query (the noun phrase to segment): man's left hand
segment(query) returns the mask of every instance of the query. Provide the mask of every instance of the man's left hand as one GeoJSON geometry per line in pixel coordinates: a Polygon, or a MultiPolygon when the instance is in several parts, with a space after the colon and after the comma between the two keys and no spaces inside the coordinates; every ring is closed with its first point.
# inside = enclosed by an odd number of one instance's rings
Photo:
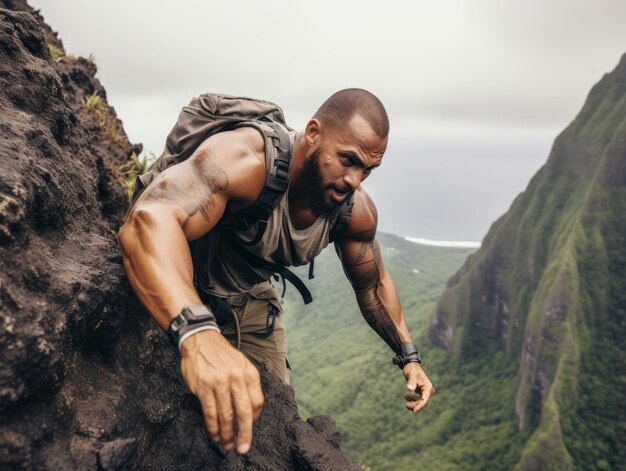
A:
{"type": "Polygon", "coordinates": [[[409,401],[404,405],[408,409],[416,413],[423,409],[427,404],[430,397],[437,391],[434,387],[419,363],[415,362],[410,362],[405,365],[402,372],[407,380],[407,388],[408,392],[405,398],[409,401]],[[419,398],[415,396],[420,396],[419,398]]]}

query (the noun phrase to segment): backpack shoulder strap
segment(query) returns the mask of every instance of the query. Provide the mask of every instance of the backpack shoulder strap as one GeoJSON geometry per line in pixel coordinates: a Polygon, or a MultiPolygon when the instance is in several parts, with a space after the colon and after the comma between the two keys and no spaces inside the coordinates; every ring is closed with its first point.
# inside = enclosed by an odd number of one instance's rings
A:
{"type": "Polygon", "coordinates": [[[224,227],[241,230],[248,229],[253,223],[258,223],[257,235],[245,245],[255,245],[260,241],[265,231],[269,217],[289,186],[292,151],[288,131],[280,124],[269,121],[264,121],[265,126],[258,127],[252,123],[242,123],[242,127],[252,125],[261,131],[266,139],[266,152],[274,152],[273,167],[266,170],[265,185],[257,201],[249,208],[237,214],[226,214],[219,223],[224,227]]]}
{"type": "MultiPolygon", "coordinates": [[[[291,155],[291,144],[287,128],[278,123],[268,120],[254,121],[237,123],[236,127],[250,126],[260,131],[264,136],[266,152],[274,152],[273,168],[266,170],[266,178],[264,187],[257,201],[249,208],[242,212],[233,215],[226,213],[217,225],[207,234],[193,244],[194,279],[196,286],[208,295],[212,286],[209,274],[209,267],[222,240],[228,241],[229,237],[221,238],[222,230],[227,233],[229,229],[245,229],[258,222],[257,232],[253,240],[245,245],[253,245],[260,241],[265,231],[268,220],[274,208],[289,186],[291,155]]],[[[246,250],[238,244],[234,244],[239,248],[246,250]]],[[[310,293],[302,296],[310,298],[310,293]]]]}
{"type": "Polygon", "coordinates": [[[354,193],[342,206],[331,228],[329,236],[329,242],[335,242],[339,237],[348,227],[351,219],[354,202],[354,193]]]}

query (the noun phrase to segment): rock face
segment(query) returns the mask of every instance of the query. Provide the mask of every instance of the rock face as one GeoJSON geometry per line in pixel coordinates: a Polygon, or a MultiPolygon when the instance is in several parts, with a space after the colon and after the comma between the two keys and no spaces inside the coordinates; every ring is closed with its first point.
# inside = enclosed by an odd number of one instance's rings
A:
{"type": "Polygon", "coordinates": [[[456,353],[458,358],[469,359],[504,351],[510,361],[519,365],[516,397],[511,399],[511,413],[516,415],[519,430],[527,439],[519,464],[521,469],[617,469],[626,463],[623,397],[626,386],[623,371],[626,360],[626,120],[626,54],[616,68],[593,87],[581,112],[556,140],[547,163],[532,179],[526,191],[516,199],[508,212],[492,226],[479,251],[470,257],[458,273],[452,277],[432,319],[429,334],[433,342],[456,353]]]}
{"type": "Polygon", "coordinates": [[[105,101],[107,93],[95,78],[96,66],[88,60],[63,55],[63,46],[38,13],[22,1],[1,0],[0,15],[0,315],[0,469],[23,470],[237,469],[264,470],[312,469],[317,470],[358,469],[340,453],[337,429],[330,418],[316,418],[304,423],[298,416],[293,391],[269,373],[261,372],[267,402],[255,430],[253,449],[245,457],[225,452],[210,441],[199,412],[197,400],[188,392],[179,375],[179,357],[128,289],[115,236],[127,201],[115,170],[141,147],[130,145],[113,109],[107,105],[85,106],[84,100],[95,93],[105,101]]]}

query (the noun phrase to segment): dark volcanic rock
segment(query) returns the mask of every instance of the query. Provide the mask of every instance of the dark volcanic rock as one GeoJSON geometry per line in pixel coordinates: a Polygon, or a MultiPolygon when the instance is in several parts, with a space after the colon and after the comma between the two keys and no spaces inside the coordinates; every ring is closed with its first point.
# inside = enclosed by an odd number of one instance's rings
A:
{"type": "Polygon", "coordinates": [[[294,433],[296,444],[294,451],[294,456],[301,469],[313,471],[333,471],[338,469],[355,470],[362,469],[358,466],[351,464],[340,451],[340,435],[332,418],[325,416],[319,416],[308,419],[304,422],[300,421],[293,424],[292,428],[294,433]]]}
{"type": "Polygon", "coordinates": [[[98,466],[104,471],[114,470],[121,471],[129,471],[137,468],[137,442],[133,439],[118,439],[105,444],[98,453],[98,466]]]}
{"type": "Polygon", "coordinates": [[[108,106],[100,116],[83,105],[85,98],[95,93],[106,99],[105,90],[94,77],[96,66],[88,60],[67,56],[53,59],[50,51],[62,51],[62,44],[40,16],[23,1],[0,0],[0,31],[0,352],[0,469],[35,470],[223,469],[276,470],[303,469],[354,469],[339,452],[339,436],[334,424],[320,417],[306,423],[299,420],[293,390],[265,371],[261,373],[267,402],[255,429],[253,448],[245,457],[225,452],[209,440],[196,399],[189,392],[180,378],[178,355],[130,292],[124,273],[115,235],[127,201],[115,170],[141,147],[130,145],[114,110],[108,106]]]}

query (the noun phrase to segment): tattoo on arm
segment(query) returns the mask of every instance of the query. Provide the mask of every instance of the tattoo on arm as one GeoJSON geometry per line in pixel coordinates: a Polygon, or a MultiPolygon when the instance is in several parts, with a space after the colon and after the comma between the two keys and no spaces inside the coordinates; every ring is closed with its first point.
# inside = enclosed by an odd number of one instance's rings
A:
{"type": "Polygon", "coordinates": [[[359,299],[359,304],[364,318],[372,328],[390,347],[395,353],[401,353],[401,342],[396,328],[392,321],[386,308],[376,294],[374,289],[365,296],[362,295],[364,299],[359,299]]]}
{"type": "Polygon", "coordinates": [[[366,289],[374,285],[376,281],[380,278],[380,267],[382,264],[382,258],[379,245],[376,240],[362,242],[354,261],[346,263],[347,274],[355,289],[359,290],[366,289]],[[368,253],[371,256],[367,257],[368,253]]]}
{"type": "Polygon", "coordinates": [[[373,248],[374,258],[375,263],[379,266],[382,264],[382,257],[380,249],[378,242],[374,240],[373,248]]]}
{"type": "Polygon", "coordinates": [[[361,243],[360,247],[354,262],[350,265],[357,265],[363,263],[367,263],[373,259],[377,265],[381,265],[382,260],[379,243],[375,240],[370,241],[365,241],[361,243]],[[364,260],[368,252],[368,250],[372,250],[373,258],[369,258],[368,260],[364,260]]]}
{"type": "Polygon", "coordinates": [[[354,264],[358,264],[362,262],[365,257],[366,253],[367,255],[367,250],[369,249],[373,246],[374,242],[372,241],[366,241],[361,243],[356,259],[354,264]]]}
{"type": "Polygon", "coordinates": [[[401,342],[396,327],[391,318],[387,309],[380,298],[377,289],[381,275],[380,270],[382,266],[382,257],[379,244],[374,239],[362,242],[353,261],[346,262],[346,272],[354,288],[361,311],[365,319],[375,332],[397,353],[401,353],[401,342]]]}
{"type": "Polygon", "coordinates": [[[192,162],[194,174],[185,181],[163,178],[147,191],[145,199],[175,204],[183,208],[190,217],[198,211],[207,222],[211,223],[210,209],[216,207],[215,194],[228,190],[229,182],[227,174],[220,166],[212,161],[209,155],[200,155],[192,162]]]}
{"type": "Polygon", "coordinates": [[[207,186],[208,190],[208,194],[205,200],[198,205],[196,209],[190,216],[192,216],[197,211],[199,211],[204,219],[210,224],[211,221],[209,214],[210,208],[216,208],[216,203],[214,195],[220,191],[224,191],[227,187],[220,187],[213,185],[207,186]]]}
{"type": "Polygon", "coordinates": [[[369,287],[376,283],[380,275],[378,267],[374,262],[371,268],[367,270],[358,273],[354,282],[355,286],[369,287]]]}

